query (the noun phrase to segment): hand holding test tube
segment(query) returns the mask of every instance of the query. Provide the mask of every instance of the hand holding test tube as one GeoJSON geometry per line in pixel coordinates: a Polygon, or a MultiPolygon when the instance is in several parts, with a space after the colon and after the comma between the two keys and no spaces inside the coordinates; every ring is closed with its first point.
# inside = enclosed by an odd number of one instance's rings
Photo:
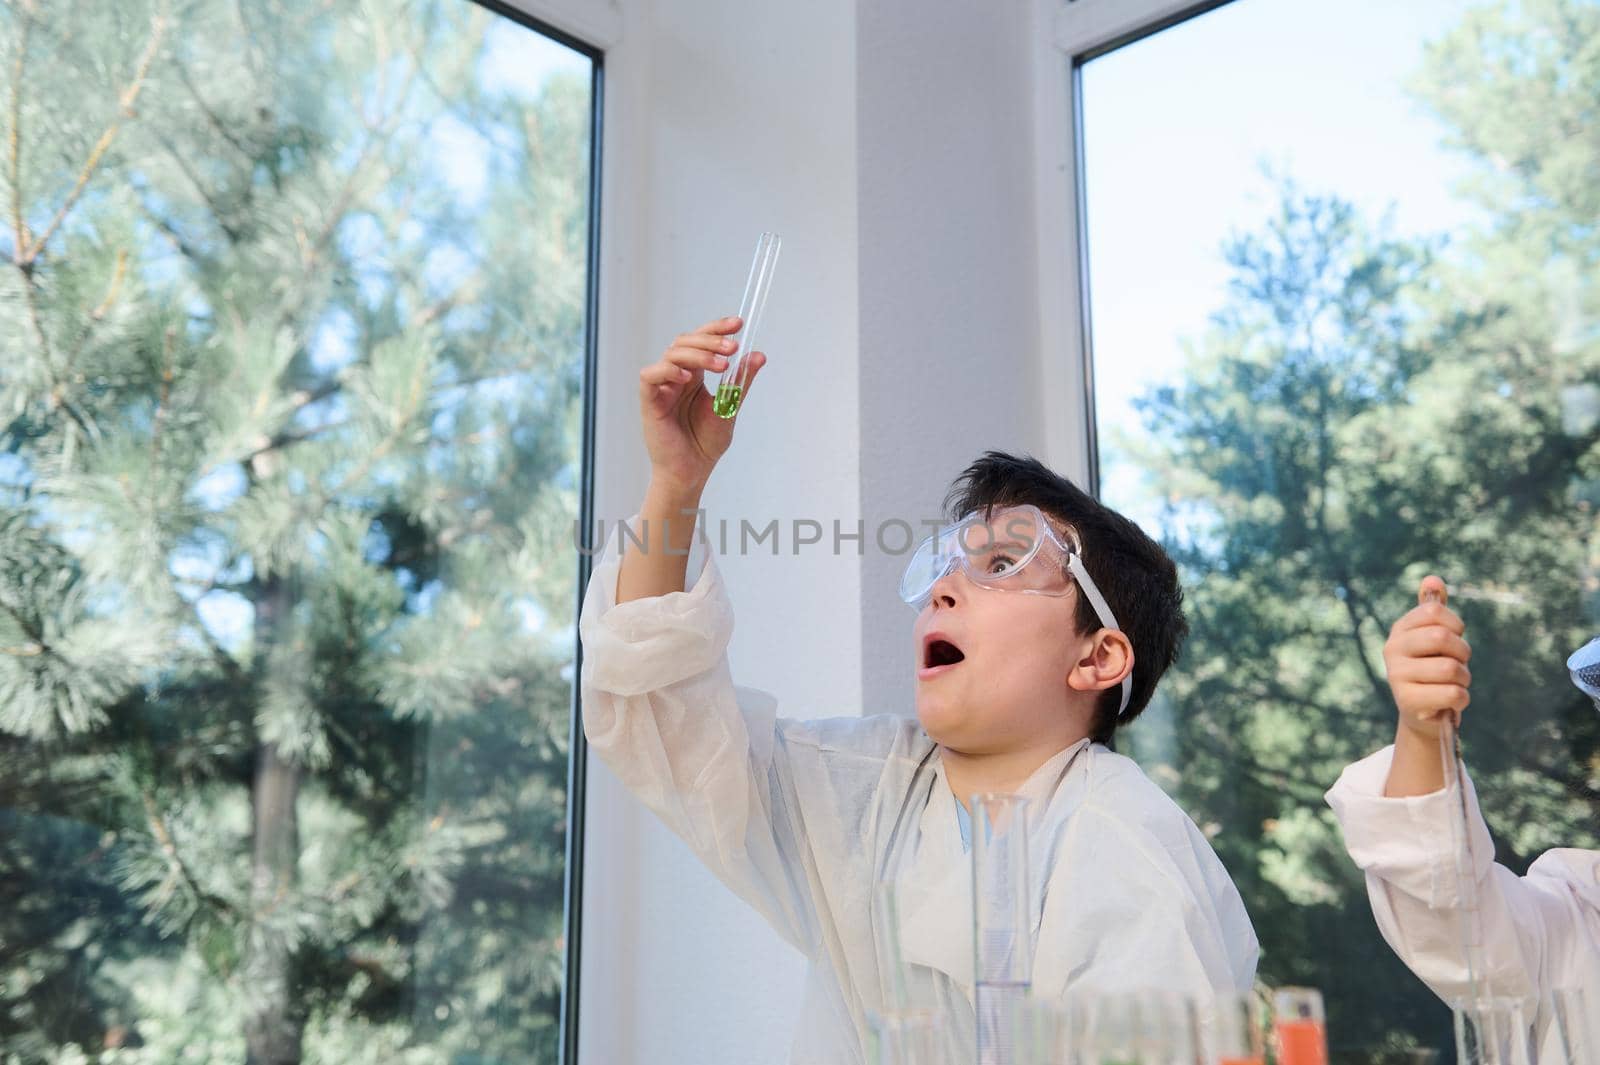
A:
{"type": "Polygon", "coordinates": [[[779,244],[776,234],[763,234],[738,318],[720,318],[676,337],[659,360],[640,371],[640,404],[643,435],[652,468],[652,483],[672,491],[676,497],[697,496],[732,441],[734,415],[748,397],[755,378],[766,364],[766,354],[753,350],[754,337],[770,286],[779,244]],[[703,383],[707,371],[722,375],[714,393],[708,392],[703,383]]]}

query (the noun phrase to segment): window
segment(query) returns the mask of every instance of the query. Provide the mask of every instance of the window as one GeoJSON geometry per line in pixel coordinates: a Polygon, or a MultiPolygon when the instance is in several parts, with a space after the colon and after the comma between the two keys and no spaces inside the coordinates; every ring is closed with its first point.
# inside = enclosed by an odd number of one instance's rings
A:
{"type": "Polygon", "coordinates": [[[586,491],[583,399],[589,377],[595,55],[467,0],[247,3],[228,0],[20,1],[0,8],[0,82],[8,141],[0,151],[0,591],[0,1058],[10,1061],[555,1062],[568,954],[564,910],[578,562],[569,540],[586,491]]]}
{"type": "Polygon", "coordinates": [[[1380,654],[1390,624],[1413,605],[1426,572],[1446,577],[1475,649],[1464,748],[1503,862],[1520,872],[1546,848],[1600,843],[1600,717],[1568,680],[1563,659],[1600,628],[1600,292],[1595,283],[1595,140],[1561,133],[1590,126],[1599,86],[1579,55],[1600,27],[1600,5],[1584,0],[1496,7],[1456,0],[1295,4],[1238,0],[1077,65],[1098,468],[1102,498],[1162,535],[1182,567],[1193,634],[1156,703],[1129,735],[1131,753],[1191,811],[1237,880],[1263,943],[1262,980],[1323,989],[1336,1061],[1402,1061],[1405,1047],[1452,1049],[1448,1012],[1382,942],[1323,795],[1343,766],[1391,741],[1396,721],[1380,654]]]}

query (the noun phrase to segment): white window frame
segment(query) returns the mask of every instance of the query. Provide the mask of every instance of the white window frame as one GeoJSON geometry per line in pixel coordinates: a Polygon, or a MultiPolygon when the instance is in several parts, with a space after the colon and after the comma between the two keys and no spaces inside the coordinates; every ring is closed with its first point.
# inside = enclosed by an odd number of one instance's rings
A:
{"type": "Polygon", "coordinates": [[[615,0],[499,0],[503,4],[576,38],[601,51],[609,51],[622,41],[623,16],[615,0]]]}

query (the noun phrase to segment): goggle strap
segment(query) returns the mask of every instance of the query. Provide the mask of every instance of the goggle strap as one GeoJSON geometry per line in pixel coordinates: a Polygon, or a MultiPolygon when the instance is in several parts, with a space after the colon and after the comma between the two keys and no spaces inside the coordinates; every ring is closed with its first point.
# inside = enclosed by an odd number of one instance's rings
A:
{"type": "MultiPolygon", "coordinates": [[[[1090,576],[1077,553],[1069,553],[1067,561],[1067,566],[1104,627],[1119,631],[1122,630],[1108,604],[1090,576]]],[[[1131,696],[1131,670],[1121,683],[1122,696],[1117,715],[1120,718],[1127,707],[1131,696]]]]}

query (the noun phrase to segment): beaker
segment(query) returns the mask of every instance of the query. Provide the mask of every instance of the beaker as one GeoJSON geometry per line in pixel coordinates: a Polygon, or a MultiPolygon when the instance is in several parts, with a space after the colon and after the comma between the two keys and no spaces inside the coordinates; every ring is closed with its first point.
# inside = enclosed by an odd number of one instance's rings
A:
{"type": "Polygon", "coordinates": [[[972,797],[972,838],[976,1019],[979,1065],[1014,1065],[1010,1044],[1010,1022],[1019,1002],[1027,996],[1031,982],[1032,947],[1027,813],[1028,799],[1014,794],[985,793],[972,797]]]}
{"type": "Polygon", "coordinates": [[[1452,1016],[1457,1046],[1457,1065],[1533,1065],[1538,1059],[1534,1049],[1532,1028],[1533,1004],[1520,997],[1481,997],[1474,999],[1458,999],[1453,1004],[1452,1016]]]}

